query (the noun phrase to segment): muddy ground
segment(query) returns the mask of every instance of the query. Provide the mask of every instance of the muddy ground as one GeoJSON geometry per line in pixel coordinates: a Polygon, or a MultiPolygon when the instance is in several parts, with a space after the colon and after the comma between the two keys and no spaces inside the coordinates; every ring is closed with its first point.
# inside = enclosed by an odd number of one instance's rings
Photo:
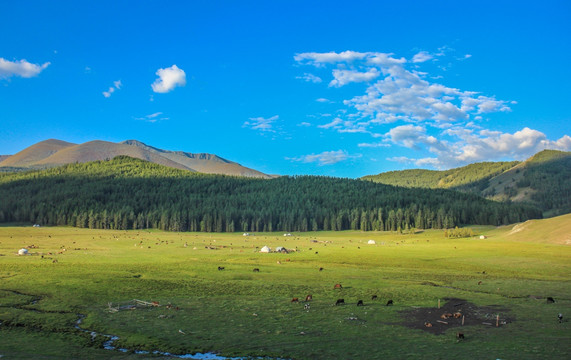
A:
{"type": "Polygon", "coordinates": [[[462,322],[464,318],[464,326],[479,325],[489,327],[496,327],[497,314],[499,318],[498,326],[500,327],[516,320],[509,315],[510,310],[506,308],[492,305],[488,306],[478,306],[463,299],[451,298],[445,298],[440,307],[428,308],[416,308],[402,311],[401,316],[406,320],[401,324],[410,328],[419,329],[438,335],[443,334],[447,329],[454,328],[461,333],[462,322]]]}

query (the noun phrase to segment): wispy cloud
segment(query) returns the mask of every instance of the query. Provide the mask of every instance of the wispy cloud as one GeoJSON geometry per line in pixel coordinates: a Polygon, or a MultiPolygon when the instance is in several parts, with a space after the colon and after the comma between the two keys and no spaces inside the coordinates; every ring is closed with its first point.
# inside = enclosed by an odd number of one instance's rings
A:
{"type": "Polygon", "coordinates": [[[43,64],[34,64],[29,62],[24,59],[16,61],[10,61],[0,57],[0,78],[9,78],[13,76],[17,76],[25,78],[30,78],[36,76],[50,65],[50,61],[43,64]]]}
{"type": "Polygon", "coordinates": [[[151,87],[155,93],[166,93],[172,91],[175,87],[180,86],[186,86],[186,75],[184,71],[176,66],[175,64],[170,67],[166,68],[161,68],[157,70],[156,74],[159,78],[155,80],[151,87]]]}
{"type": "Polygon", "coordinates": [[[249,121],[246,121],[243,125],[244,127],[248,127],[254,130],[257,130],[261,132],[276,132],[274,126],[275,122],[279,119],[279,115],[275,115],[269,118],[259,117],[249,118],[249,121]]]}
{"type": "Polygon", "coordinates": [[[285,158],[288,160],[297,162],[310,163],[317,163],[321,166],[326,165],[330,165],[347,160],[361,157],[361,154],[355,155],[349,155],[347,151],[343,150],[339,150],[335,151],[326,151],[319,154],[311,154],[293,158],[285,158]]]}
{"type": "Polygon", "coordinates": [[[420,63],[428,61],[434,58],[435,57],[431,54],[425,51],[420,51],[420,52],[414,55],[412,59],[412,62],[415,63],[420,63]]]}
{"type": "Polygon", "coordinates": [[[152,123],[155,123],[159,121],[169,120],[169,117],[163,116],[162,117],[163,113],[161,112],[157,112],[141,117],[136,117],[133,119],[137,120],[144,121],[152,123]]]}
{"type": "Polygon", "coordinates": [[[375,142],[377,143],[360,143],[359,142],[358,147],[367,148],[375,148],[386,147],[390,147],[391,145],[387,143],[379,142],[375,142]]]}
{"type": "Polygon", "coordinates": [[[102,93],[104,97],[109,98],[115,91],[120,89],[122,86],[122,84],[120,80],[113,82],[113,86],[109,87],[110,88],[106,91],[103,91],[102,93]]]}
{"type": "Polygon", "coordinates": [[[300,79],[305,81],[308,82],[317,83],[321,83],[322,81],[323,80],[319,77],[310,73],[304,73],[303,75],[295,77],[297,78],[295,79],[300,79]]]}
{"type": "MultiPolygon", "coordinates": [[[[405,161],[416,165],[443,168],[464,165],[471,162],[508,158],[523,159],[543,149],[571,150],[571,137],[565,135],[557,140],[550,140],[541,132],[526,127],[513,133],[497,132],[486,130],[483,115],[512,111],[511,107],[518,102],[498,99],[493,95],[486,95],[475,91],[458,89],[433,81],[438,77],[419,70],[422,63],[447,56],[453,49],[442,47],[434,52],[420,51],[408,62],[389,53],[344,51],[340,53],[303,53],[295,55],[294,59],[301,65],[320,67],[332,66],[329,87],[339,87],[352,82],[369,82],[364,92],[343,101],[346,108],[337,109],[338,116],[326,124],[317,125],[319,129],[331,130],[341,133],[361,133],[383,138],[382,142],[360,143],[358,147],[381,148],[396,145],[432,155],[419,158],[391,158],[395,161],[405,161]],[[385,128],[393,123],[390,129],[385,128]]],[[[343,157],[344,152],[328,152],[320,154],[307,155],[294,160],[301,161],[318,161],[322,155],[343,157]]],[[[461,59],[467,59],[472,56],[467,54],[461,59]]]]}
{"type": "Polygon", "coordinates": [[[334,78],[329,84],[330,87],[340,87],[353,82],[368,82],[376,78],[380,75],[379,71],[375,68],[371,68],[366,72],[361,72],[353,70],[341,70],[337,69],[333,70],[333,76],[334,78]]]}

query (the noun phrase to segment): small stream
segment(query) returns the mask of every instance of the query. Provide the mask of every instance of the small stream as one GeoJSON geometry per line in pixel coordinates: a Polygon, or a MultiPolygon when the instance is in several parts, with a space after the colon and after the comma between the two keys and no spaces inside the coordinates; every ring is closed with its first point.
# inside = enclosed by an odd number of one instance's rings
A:
{"type": "MultiPolygon", "coordinates": [[[[139,350],[135,350],[117,347],[114,343],[120,338],[115,335],[104,334],[82,328],[80,325],[85,317],[83,314],[75,314],[79,317],[75,322],[74,328],[82,332],[90,334],[92,340],[93,342],[98,335],[109,339],[103,342],[103,348],[107,350],[123,352],[123,353],[132,352],[136,354],[151,354],[171,357],[181,359],[212,360],[247,360],[258,359],[281,360],[285,360],[285,359],[261,357],[251,358],[253,357],[225,357],[217,355],[213,353],[176,354],[158,350],[151,351],[139,350]]],[[[43,310],[27,307],[36,304],[44,298],[38,295],[26,294],[18,291],[5,289],[0,289],[0,291],[4,291],[18,295],[31,297],[31,299],[21,304],[9,306],[0,306],[1,307],[10,307],[18,309],[41,313],[54,313],[67,314],[72,313],[67,311],[55,311],[43,310]]]]}
{"type": "MultiPolygon", "coordinates": [[[[241,357],[225,357],[219,356],[213,353],[178,354],[174,354],[158,350],[151,351],[139,350],[133,350],[132,352],[136,354],[150,354],[159,355],[182,359],[212,360],[236,360],[253,359],[250,357],[243,358],[241,357]]],[[[113,350],[126,353],[132,351],[130,349],[117,347],[113,344],[120,338],[118,336],[98,333],[98,332],[87,330],[80,327],[81,323],[85,316],[86,315],[78,314],[79,317],[74,326],[77,330],[90,334],[93,342],[97,336],[102,336],[108,338],[103,344],[103,348],[107,350],[113,350]]],[[[268,359],[266,358],[257,358],[260,359],[268,359]]]]}

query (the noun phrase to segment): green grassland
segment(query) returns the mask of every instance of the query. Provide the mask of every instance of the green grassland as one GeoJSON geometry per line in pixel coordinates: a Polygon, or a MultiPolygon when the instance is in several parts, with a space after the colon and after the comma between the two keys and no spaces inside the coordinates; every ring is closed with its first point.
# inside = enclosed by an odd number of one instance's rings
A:
{"type": "Polygon", "coordinates": [[[571,316],[571,215],[503,227],[473,226],[477,238],[445,239],[442,230],[427,230],[414,233],[344,231],[295,233],[289,238],[280,233],[257,233],[247,237],[237,233],[183,233],[142,230],[94,230],[65,227],[0,227],[0,355],[7,359],[34,358],[39,359],[82,358],[139,359],[161,357],[103,349],[104,333],[120,336],[115,345],[132,350],[158,350],[176,353],[213,352],[226,356],[261,356],[296,359],[553,359],[571,358],[571,321],[557,322],[557,313],[571,316]],[[460,298],[480,306],[500,306],[496,312],[485,315],[491,318],[511,319],[507,324],[497,327],[479,323],[451,329],[439,335],[401,325],[409,320],[405,311],[422,307],[434,307],[446,298],[460,298]],[[109,312],[109,307],[131,305],[134,299],[158,302],[161,306],[109,312]],[[290,253],[259,253],[264,245],[298,250],[290,253]],[[80,327],[98,333],[95,337],[74,327],[79,315],[84,316],[80,327]],[[304,310],[303,300],[308,293],[313,295],[310,310],[304,310]],[[17,256],[17,250],[29,246],[30,256],[17,256]],[[346,306],[332,306],[339,297],[345,299],[346,306]],[[458,341],[455,334],[460,329],[467,339],[458,341]],[[548,295],[556,299],[554,305],[546,302],[548,295]],[[340,291],[332,289],[337,282],[344,286],[340,291]],[[301,299],[301,303],[291,303],[293,296],[301,299]],[[361,298],[366,306],[355,306],[361,298]],[[395,306],[384,306],[390,298],[395,306]],[[376,245],[366,244],[372,238],[376,245]],[[370,300],[374,293],[379,300],[370,300]]]}

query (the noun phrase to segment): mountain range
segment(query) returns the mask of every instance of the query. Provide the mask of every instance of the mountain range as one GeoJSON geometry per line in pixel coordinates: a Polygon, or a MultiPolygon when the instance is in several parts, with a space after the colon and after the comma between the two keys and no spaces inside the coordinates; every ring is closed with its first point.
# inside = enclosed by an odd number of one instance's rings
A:
{"type": "Polygon", "coordinates": [[[136,140],[129,140],[118,143],[97,140],[76,144],[55,139],[49,139],[35,144],[13,155],[4,155],[0,157],[0,168],[17,170],[51,168],[71,163],[80,163],[110,159],[122,155],[132,157],[173,168],[195,172],[261,178],[271,178],[271,176],[250,168],[245,167],[235,162],[230,161],[213,154],[203,153],[191,153],[179,151],[169,151],[153,147],[136,140]]]}

